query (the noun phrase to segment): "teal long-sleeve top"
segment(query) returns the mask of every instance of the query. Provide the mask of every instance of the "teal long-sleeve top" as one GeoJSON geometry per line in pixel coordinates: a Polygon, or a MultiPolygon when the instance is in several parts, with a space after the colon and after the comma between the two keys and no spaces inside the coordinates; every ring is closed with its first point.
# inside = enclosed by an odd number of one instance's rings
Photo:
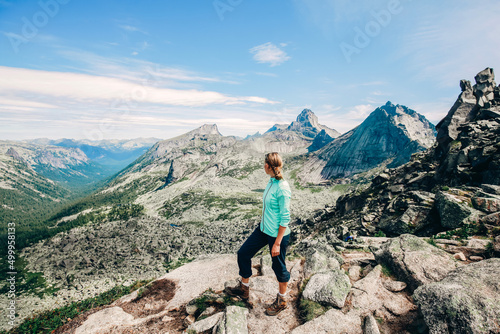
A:
{"type": "Polygon", "coordinates": [[[280,225],[286,227],[284,236],[290,234],[290,228],[288,227],[290,220],[290,208],[291,190],[287,181],[283,179],[278,180],[273,177],[271,177],[263,193],[263,204],[262,217],[260,225],[261,231],[273,237],[277,237],[280,225]]]}

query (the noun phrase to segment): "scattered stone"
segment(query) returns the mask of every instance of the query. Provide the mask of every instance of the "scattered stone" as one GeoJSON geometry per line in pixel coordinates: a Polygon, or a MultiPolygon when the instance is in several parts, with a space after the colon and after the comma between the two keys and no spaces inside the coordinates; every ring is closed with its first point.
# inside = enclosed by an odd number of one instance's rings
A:
{"type": "Polygon", "coordinates": [[[500,279],[500,259],[493,258],[457,268],[441,281],[421,286],[415,291],[413,298],[420,307],[425,321],[429,328],[431,333],[497,333],[499,329],[498,324],[500,317],[500,279]]]}
{"type": "Polygon", "coordinates": [[[407,284],[405,282],[389,280],[386,280],[382,282],[383,286],[388,290],[392,292],[399,292],[403,290],[407,287],[407,284]]]}
{"type": "Polygon", "coordinates": [[[189,325],[187,329],[188,333],[191,331],[195,331],[197,333],[202,333],[215,327],[221,320],[223,318],[224,312],[220,312],[201,320],[195,322],[190,325],[189,325]]]}
{"type": "Polygon", "coordinates": [[[496,236],[498,237],[495,237],[493,244],[493,248],[495,252],[500,253],[500,236],[496,236]]]}
{"type": "Polygon", "coordinates": [[[348,276],[341,270],[338,269],[334,270],[330,270],[326,272],[318,273],[313,275],[308,282],[302,294],[303,298],[320,303],[325,303],[333,306],[339,308],[343,307],[347,296],[351,287],[351,285],[348,276]]]}
{"type": "Polygon", "coordinates": [[[211,306],[208,306],[199,316],[199,318],[203,317],[207,317],[211,316],[216,313],[216,311],[215,307],[211,306]]]}
{"type": "Polygon", "coordinates": [[[184,324],[185,326],[189,326],[193,324],[196,320],[195,316],[193,315],[188,315],[184,320],[184,324]]]}
{"type": "Polygon", "coordinates": [[[456,246],[460,246],[461,244],[461,242],[456,240],[442,239],[434,239],[435,243],[442,244],[452,245],[456,246]]]}
{"type": "Polygon", "coordinates": [[[482,261],[483,259],[483,257],[479,256],[471,256],[468,258],[472,261],[482,261]]]}
{"type": "MultiPolygon", "coordinates": [[[[500,211],[500,198],[494,198],[488,197],[490,198],[480,197],[474,197],[473,196],[472,201],[473,206],[477,209],[491,214],[500,211]]],[[[496,195],[492,195],[490,196],[494,196],[496,195]]]]}
{"type": "Polygon", "coordinates": [[[364,334],[380,334],[380,331],[378,327],[377,322],[373,316],[374,315],[369,314],[369,315],[365,317],[364,324],[364,334]]]}
{"type": "Polygon", "coordinates": [[[494,213],[481,217],[478,222],[480,224],[487,224],[496,226],[500,226],[500,212],[495,212],[497,213],[494,213]]]}
{"type": "Polygon", "coordinates": [[[358,266],[354,265],[356,266],[351,266],[349,269],[349,277],[352,281],[356,281],[360,279],[362,267],[358,266]]]}
{"type": "Polygon", "coordinates": [[[465,256],[462,252],[457,252],[459,253],[456,253],[453,255],[455,259],[462,261],[466,261],[467,260],[465,256]]]}
{"type": "Polygon", "coordinates": [[[194,304],[190,304],[186,305],[186,313],[189,315],[194,315],[198,309],[198,307],[194,304]]]}
{"type": "Polygon", "coordinates": [[[168,322],[173,321],[176,319],[174,318],[173,318],[167,315],[166,315],[162,318],[162,322],[168,322]]]}

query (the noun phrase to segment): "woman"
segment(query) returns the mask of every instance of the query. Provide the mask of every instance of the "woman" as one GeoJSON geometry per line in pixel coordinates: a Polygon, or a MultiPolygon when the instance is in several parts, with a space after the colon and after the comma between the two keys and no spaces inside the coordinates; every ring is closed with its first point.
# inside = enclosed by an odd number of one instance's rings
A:
{"type": "Polygon", "coordinates": [[[240,296],[243,300],[248,301],[249,297],[249,279],[252,274],[251,265],[251,258],[263,247],[268,245],[272,258],[272,267],[279,283],[279,290],[276,299],[272,305],[266,309],[266,314],[271,315],[276,315],[287,307],[285,297],[290,276],[285,263],[286,249],[288,245],[290,237],[290,228],[288,227],[290,219],[290,204],[291,192],[290,187],[287,181],[283,179],[282,171],[283,161],[277,152],[274,152],[266,154],[264,168],[266,174],[270,175],[270,179],[263,194],[263,209],[261,222],[237,252],[238,258],[239,273],[241,279],[238,285],[234,287],[226,287],[226,293],[233,296],[240,296]]]}

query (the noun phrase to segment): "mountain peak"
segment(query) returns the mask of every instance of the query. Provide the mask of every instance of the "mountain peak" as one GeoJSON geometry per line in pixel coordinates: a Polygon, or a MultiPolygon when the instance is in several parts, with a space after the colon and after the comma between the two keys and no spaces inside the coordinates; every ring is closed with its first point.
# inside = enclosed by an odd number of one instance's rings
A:
{"type": "Polygon", "coordinates": [[[218,128],[216,124],[205,124],[189,132],[190,135],[213,135],[222,136],[222,135],[218,130],[218,128]]]}
{"type": "Polygon", "coordinates": [[[327,126],[319,124],[318,117],[309,109],[303,109],[301,113],[297,117],[296,121],[292,122],[288,127],[287,130],[295,131],[299,132],[308,137],[314,138],[319,132],[324,129],[327,133],[327,134],[333,138],[338,137],[340,134],[336,130],[328,128],[327,126]]]}
{"type": "Polygon", "coordinates": [[[302,124],[307,125],[314,127],[318,127],[319,126],[318,117],[309,109],[303,109],[301,113],[297,116],[296,122],[298,122],[302,124]]]}

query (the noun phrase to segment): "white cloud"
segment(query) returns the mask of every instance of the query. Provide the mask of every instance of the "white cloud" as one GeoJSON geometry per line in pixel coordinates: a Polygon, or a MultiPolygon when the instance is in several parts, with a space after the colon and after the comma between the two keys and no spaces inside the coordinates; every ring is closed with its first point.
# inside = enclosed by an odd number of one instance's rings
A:
{"type": "Polygon", "coordinates": [[[267,42],[269,43],[262,44],[254,47],[250,49],[250,53],[254,54],[253,59],[260,63],[268,63],[271,67],[275,66],[280,65],[286,61],[290,58],[285,52],[271,42],[267,42]]]}
{"type": "Polygon", "coordinates": [[[256,75],[264,76],[273,77],[277,77],[277,74],[273,73],[265,72],[255,72],[256,75]]]}
{"type": "Polygon", "coordinates": [[[193,90],[195,89],[185,90],[166,88],[160,88],[139,84],[123,79],[65,72],[53,72],[0,66],[0,92],[7,94],[17,94],[22,97],[27,94],[45,98],[49,97],[76,102],[91,103],[109,103],[119,101],[127,101],[131,100],[137,102],[179,106],[202,106],[214,104],[226,105],[243,104],[251,102],[256,103],[272,104],[276,102],[258,96],[246,96],[234,97],[213,91],[193,90]]]}

